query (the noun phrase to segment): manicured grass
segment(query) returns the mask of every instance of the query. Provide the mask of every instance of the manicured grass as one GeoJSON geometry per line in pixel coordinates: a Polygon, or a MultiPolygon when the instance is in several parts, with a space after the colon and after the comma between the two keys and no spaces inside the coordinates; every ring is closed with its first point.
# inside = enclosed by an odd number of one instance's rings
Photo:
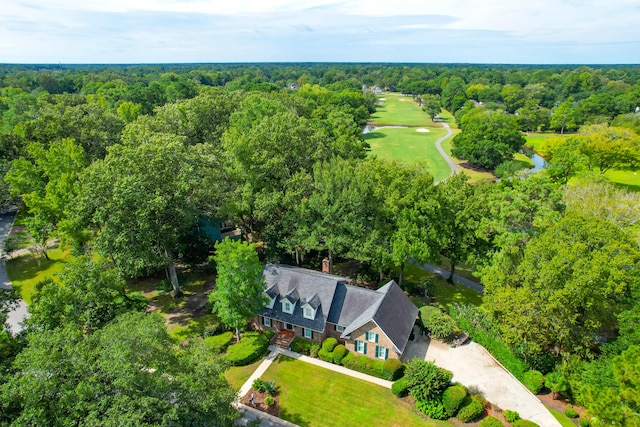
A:
{"type": "Polygon", "coordinates": [[[640,191],[640,171],[614,170],[610,170],[605,172],[605,176],[611,180],[616,186],[623,187],[633,191],[640,191]]]}
{"type": "MultiPolygon", "coordinates": [[[[433,274],[419,267],[412,265],[405,267],[404,278],[405,283],[403,287],[408,288],[412,285],[418,285],[424,280],[431,280],[435,285],[435,294],[434,303],[448,312],[449,307],[455,303],[471,304],[477,306],[481,305],[483,301],[483,296],[471,289],[457,283],[450,284],[444,279],[439,279],[433,274]]],[[[418,296],[411,299],[417,306],[421,306],[427,303],[422,296],[418,296]]]]}
{"type": "Polygon", "coordinates": [[[535,165],[531,159],[525,155],[521,153],[515,153],[514,156],[514,160],[519,162],[526,168],[533,168],[535,165]]]}
{"type": "Polygon", "coordinates": [[[575,427],[576,425],[573,421],[562,413],[552,408],[548,407],[546,407],[547,409],[556,419],[563,427],[575,427]]]}
{"type": "Polygon", "coordinates": [[[555,139],[560,140],[570,135],[565,134],[563,135],[551,132],[547,133],[528,133],[524,134],[526,141],[525,145],[526,145],[532,148],[538,153],[544,157],[544,146],[549,143],[549,140],[555,139]]]}
{"type": "Polygon", "coordinates": [[[224,374],[225,377],[234,390],[239,390],[242,386],[249,378],[258,367],[264,360],[264,358],[262,358],[257,361],[249,365],[245,366],[230,367],[224,374]]]}
{"type": "Polygon", "coordinates": [[[48,250],[49,261],[39,254],[30,254],[11,259],[6,262],[7,273],[14,287],[26,303],[30,305],[32,295],[35,290],[36,284],[45,279],[52,277],[63,269],[66,263],[71,260],[70,249],[52,248],[48,250]]]}
{"type": "Polygon", "coordinates": [[[402,96],[398,94],[389,93],[379,97],[385,99],[382,104],[376,107],[377,111],[370,117],[369,121],[374,123],[379,126],[386,125],[396,125],[430,127],[437,127],[441,129],[442,125],[436,122],[432,122],[430,118],[412,98],[413,97],[402,96]]]}
{"type": "Polygon", "coordinates": [[[279,391],[280,405],[279,417],[302,426],[352,427],[369,426],[451,426],[447,423],[431,420],[420,414],[414,406],[394,396],[389,389],[303,362],[280,355],[261,377],[265,380],[274,380],[279,391]]]}
{"type": "Polygon", "coordinates": [[[371,153],[381,158],[409,162],[421,161],[425,163],[428,169],[434,177],[435,181],[439,181],[446,178],[450,175],[450,169],[444,158],[440,155],[435,146],[435,141],[446,134],[446,130],[442,128],[429,128],[430,132],[421,133],[417,132],[415,128],[384,128],[365,135],[364,136],[371,147],[371,153]]]}
{"type": "Polygon", "coordinates": [[[454,132],[454,136],[456,134],[455,130],[458,130],[459,128],[455,118],[452,113],[446,110],[442,110],[439,114],[440,119],[447,123],[454,132]]]}

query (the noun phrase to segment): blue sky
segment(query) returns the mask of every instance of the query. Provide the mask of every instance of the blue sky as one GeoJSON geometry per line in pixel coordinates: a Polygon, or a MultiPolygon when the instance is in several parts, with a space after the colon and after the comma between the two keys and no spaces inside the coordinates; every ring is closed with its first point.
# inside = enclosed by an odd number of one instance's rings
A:
{"type": "Polygon", "coordinates": [[[349,0],[79,0],[0,0],[0,63],[126,63],[193,62],[314,62],[545,63],[577,64],[640,63],[640,0],[384,0],[353,1],[349,0]]]}

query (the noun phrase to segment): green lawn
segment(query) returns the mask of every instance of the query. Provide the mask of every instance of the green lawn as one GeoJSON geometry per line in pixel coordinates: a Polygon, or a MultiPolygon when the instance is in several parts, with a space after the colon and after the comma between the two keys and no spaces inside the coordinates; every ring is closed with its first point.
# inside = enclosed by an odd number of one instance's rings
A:
{"type": "Polygon", "coordinates": [[[570,418],[566,416],[562,413],[552,408],[548,407],[547,408],[547,409],[558,421],[563,427],[575,427],[576,425],[570,418]]]}
{"type": "Polygon", "coordinates": [[[264,358],[262,358],[257,361],[249,365],[245,366],[230,367],[225,373],[224,375],[227,380],[234,390],[239,390],[242,386],[249,378],[258,367],[264,360],[264,358]]]}
{"type": "Polygon", "coordinates": [[[262,377],[265,380],[274,380],[279,390],[280,406],[279,417],[302,426],[350,427],[373,426],[451,426],[449,423],[431,420],[420,414],[414,406],[394,396],[389,389],[341,374],[310,364],[280,355],[269,368],[262,377]]]}
{"type": "Polygon", "coordinates": [[[379,126],[386,125],[396,125],[430,127],[442,127],[442,125],[437,123],[432,122],[430,118],[412,98],[392,93],[382,95],[379,99],[384,98],[381,105],[376,106],[376,112],[370,117],[369,121],[374,123],[379,126]]]}
{"type": "Polygon", "coordinates": [[[11,259],[6,262],[7,273],[14,287],[26,303],[30,305],[32,295],[35,290],[35,285],[44,279],[52,277],[63,269],[64,265],[71,259],[70,250],[68,249],[53,248],[48,250],[49,261],[40,255],[30,254],[11,259]]]}
{"type": "Polygon", "coordinates": [[[544,156],[544,145],[551,139],[555,139],[559,140],[568,136],[570,136],[566,134],[562,135],[555,133],[552,132],[548,133],[528,133],[524,135],[526,140],[525,146],[526,145],[532,148],[541,155],[544,156]]]}
{"type": "MultiPolygon", "coordinates": [[[[404,278],[405,284],[402,286],[406,289],[412,288],[412,285],[418,285],[424,280],[432,280],[435,285],[435,294],[434,303],[447,311],[449,307],[455,303],[471,304],[477,306],[481,305],[483,301],[483,296],[471,289],[457,283],[451,285],[444,279],[437,279],[435,275],[419,267],[412,265],[405,267],[404,278]]],[[[412,297],[412,301],[419,307],[427,303],[422,296],[412,297]]]]}
{"type": "Polygon", "coordinates": [[[605,176],[611,180],[616,186],[623,187],[633,191],[640,191],[640,171],[613,170],[608,170],[610,171],[605,172],[605,176]]]}
{"type": "Polygon", "coordinates": [[[371,146],[371,153],[381,158],[408,162],[423,161],[437,182],[450,176],[450,169],[444,158],[440,155],[435,146],[435,141],[446,134],[446,130],[442,128],[429,128],[430,132],[417,132],[415,128],[384,128],[364,135],[365,139],[371,146]]]}

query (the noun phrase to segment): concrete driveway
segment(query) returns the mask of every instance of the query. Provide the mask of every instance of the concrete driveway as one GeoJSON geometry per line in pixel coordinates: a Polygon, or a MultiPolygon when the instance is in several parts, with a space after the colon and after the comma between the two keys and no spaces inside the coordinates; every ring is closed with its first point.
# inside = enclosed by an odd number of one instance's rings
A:
{"type": "Polygon", "coordinates": [[[481,346],[476,343],[471,342],[456,348],[452,348],[448,345],[416,334],[416,340],[408,342],[403,360],[408,361],[416,357],[421,359],[435,362],[437,366],[450,370],[453,374],[453,381],[461,383],[467,387],[475,388],[490,402],[504,410],[508,409],[517,411],[523,419],[528,419],[543,427],[560,427],[559,423],[539,400],[514,377],[505,369],[481,346]]]}

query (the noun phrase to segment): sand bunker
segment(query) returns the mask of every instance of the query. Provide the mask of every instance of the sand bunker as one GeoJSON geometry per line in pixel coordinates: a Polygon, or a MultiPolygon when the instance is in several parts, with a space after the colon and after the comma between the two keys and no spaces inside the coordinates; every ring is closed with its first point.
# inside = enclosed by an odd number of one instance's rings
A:
{"type": "Polygon", "coordinates": [[[421,133],[430,132],[429,129],[423,128],[419,128],[417,129],[416,130],[416,131],[421,133]]]}
{"type": "Polygon", "coordinates": [[[403,98],[401,98],[397,101],[405,101],[405,99],[403,98]]]}
{"type": "Polygon", "coordinates": [[[385,98],[379,98],[379,101],[384,101],[387,99],[385,98]]]}

